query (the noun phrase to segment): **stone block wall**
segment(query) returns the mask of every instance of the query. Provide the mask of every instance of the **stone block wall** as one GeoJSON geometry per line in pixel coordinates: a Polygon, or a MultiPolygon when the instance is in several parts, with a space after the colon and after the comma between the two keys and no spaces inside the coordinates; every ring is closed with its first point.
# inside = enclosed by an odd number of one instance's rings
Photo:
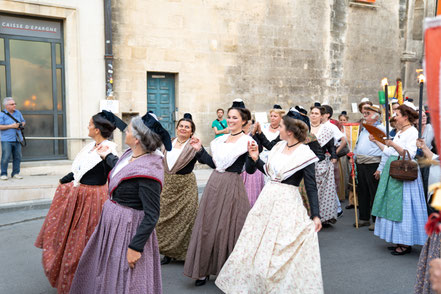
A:
{"type": "MultiPolygon", "coordinates": [[[[112,1],[115,62],[115,97],[121,101],[121,112],[145,112],[147,104],[146,72],[150,71],[176,73],[176,105],[180,116],[185,112],[191,112],[198,129],[197,133],[206,145],[214,136],[210,127],[218,107],[229,108],[233,99],[240,97],[252,111],[268,111],[275,102],[287,108],[298,104],[308,108],[315,100],[333,105],[336,111],[349,110],[352,102],[358,102],[364,97],[369,97],[376,103],[381,79],[387,76],[392,84],[402,72],[401,58],[404,32],[403,18],[405,14],[403,0],[377,0],[377,8],[368,8],[348,5],[349,1],[326,0],[322,1],[263,0],[223,1],[201,0],[117,0],[112,1]]],[[[360,115],[349,112],[351,118],[356,119],[360,115]]]]}

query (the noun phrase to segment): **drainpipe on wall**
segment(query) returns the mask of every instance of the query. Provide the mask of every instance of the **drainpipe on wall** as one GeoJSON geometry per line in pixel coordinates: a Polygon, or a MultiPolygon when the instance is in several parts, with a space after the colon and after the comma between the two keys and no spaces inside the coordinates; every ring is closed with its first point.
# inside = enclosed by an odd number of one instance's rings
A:
{"type": "Polygon", "coordinates": [[[106,99],[113,99],[113,61],[112,38],[112,17],[111,4],[111,0],[104,0],[104,16],[105,38],[105,53],[104,57],[105,61],[106,88],[106,99]]]}

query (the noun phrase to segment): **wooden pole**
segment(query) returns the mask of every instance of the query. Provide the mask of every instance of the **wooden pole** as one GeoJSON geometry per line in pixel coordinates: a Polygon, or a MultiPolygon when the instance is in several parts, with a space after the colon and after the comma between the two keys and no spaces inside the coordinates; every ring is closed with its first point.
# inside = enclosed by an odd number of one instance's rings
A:
{"type": "Polygon", "coordinates": [[[355,164],[354,159],[352,154],[351,159],[352,170],[351,173],[353,185],[354,204],[355,216],[355,222],[357,230],[359,228],[358,219],[358,198],[356,192],[355,173],[355,164]]]}
{"type": "Polygon", "coordinates": [[[385,84],[385,96],[386,100],[385,104],[386,126],[386,136],[389,141],[389,103],[388,90],[388,86],[389,85],[385,84]]]}
{"type": "Polygon", "coordinates": [[[419,84],[420,85],[419,100],[419,116],[418,137],[419,138],[421,139],[422,137],[422,121],[423,103],[423,94],[424,82],[421,81],[419,84]]]}

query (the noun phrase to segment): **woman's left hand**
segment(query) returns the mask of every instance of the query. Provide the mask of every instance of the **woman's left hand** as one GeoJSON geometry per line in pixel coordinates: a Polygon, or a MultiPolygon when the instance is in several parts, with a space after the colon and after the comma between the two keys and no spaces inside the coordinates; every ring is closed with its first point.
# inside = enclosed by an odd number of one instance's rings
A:
{"type": "Polygon", "coordinates": [[[98,146],[96,150],[98,154],[102,159],[106,158],[107,155],[111,153],[111,151],[109,147],[107,146],[100,146],[102,145],[98,146]]]}
{"type": "Polygon", "coordinates": [[[128,248],[127,253],[127,260],[130,268],[133,269],[134,269],[136,262],[140,259],[141,255],[141,253],[130,248],[128,248]]]}
{"type": "Polygon", "coordinates": [[[388,147],[393,147],[393,141],[391,140],[385,140],[385,145],[388,147]]]}
{"type": "Polygon", "coordinates": [[[313,220],[315,227],[315,232],[319,232],[322,228],[322,223],[319,217],[314,217],[313,220]]]}

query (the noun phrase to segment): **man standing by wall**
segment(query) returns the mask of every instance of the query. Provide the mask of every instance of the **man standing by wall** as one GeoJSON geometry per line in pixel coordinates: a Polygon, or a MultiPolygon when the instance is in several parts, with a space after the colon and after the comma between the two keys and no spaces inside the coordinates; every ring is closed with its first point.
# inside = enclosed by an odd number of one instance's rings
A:
{"type": "Polygon", "coordinates": [[[20,139],[22,135],[19,127],[24,127],[25,121],[20,111],[16,110],[16,104],[12,97],[6,97],[3,102],[5,109],[0,112],[0,120],[1,142],[2,151],[1,162],[1,171],[0,180],[7,180],[7,170],[9,161],[12,154],[13,166],[11,177],[17,179],[23,179],[20,175],[21,151],[21,145],[17,138],[18,135],[20,139]]]}
{"type": "Polygon", "coordinates": [[[223,120],[224,110],[220,108],[218,109],[217,110],[217,119],[213,121],[212,126],[213,129],[215,134],[215,138],[216,138],[225,134],[228,134],[229,132],[227,125],[227,122],[224,118],[223,120]]]}
{"type": "MultiPolygon", "coordinates": [[[[382,152],[374,142],[370,141],[369,137],[369,133],[364,127],[359,136],[354,152],[356,157],[359,201],[359,226],[369,226],[369,230],[374,231],[375,223],[370,224],[371,215],[371,211],[378,185],[379,181],[380,172],[377,170],[381,160],[382,152]]],[[[381,123],[381,110],[375,106],[365,106],[363,109],[363,114],[365,123],[373,126],[385,132],[385,128],[381,123]]],[[[371,216],[374,223],[375,221],[375,216],[371,216]]]]}

